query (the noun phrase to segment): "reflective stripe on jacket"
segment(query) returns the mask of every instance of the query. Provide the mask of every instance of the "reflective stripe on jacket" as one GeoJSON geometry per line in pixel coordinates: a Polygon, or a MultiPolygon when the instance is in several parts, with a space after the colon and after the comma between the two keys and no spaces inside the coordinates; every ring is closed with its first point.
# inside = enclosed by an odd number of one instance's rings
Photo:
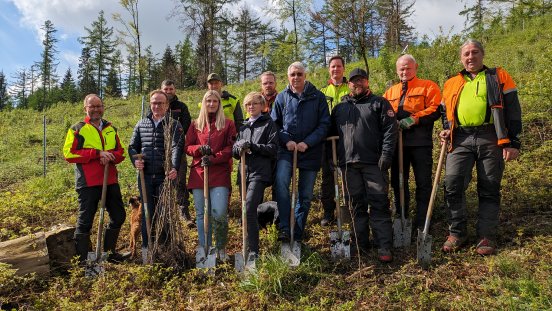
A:
{"type": "Polygon", "coordinates": [[[346,78],[344,77],[342,83],[338,86],[334,85],[329,79],[328,85],[320,90],[326,97],[326,99],[330,113],[334,107],[340,103],[343,96],[349,95],[349,90],[346,78]]]}
{"type": "MultiPolygon", "coordinates": [[[[504,69],[497,67],[496,72],[499,81],[498,84],[502,91],[504,103],[503,104],[505,124],[508,131],[508,138],[497,142],[498,145],[505,147],[509,146],[520,149],[520,142],[518,136],[521,131],[521,110],[517,93],[516,85],[512,78],[504,69]]],[[[443,95],[442,104],[445,109],[446,122],[443,127],[451,130],[451,141],[453,138],[453,130],[458,127],[456,115],[456,111],[461,92],[465,84],[464,75],[470,74],[464,70],[453,77],[446,81],[443,90],[443,95]]],[[[487,92],[491,91],[487,88],[487,92]]]]}
{"type": "Polygon", "coordinates": [[[440,90],[438,86],[435,82],[415,77],[407,82],[407,89],[403,104],[401,109],[399,109],[402,93],[403,83],[395,84],[384,93],[383,97],[389,101],[397,115],[397,121],[411,116],[416,119],[416,125],[407,130],[403,130],[403,142],[405,146],[432,146],[433,123],[439,118],[440,114],[439,106],[442,98],[440,90]]]}
{"type": "MultiPolygon", "coordinates": [[[[115,156],[114,164],[117,164],[124,160],[124,149],[120,142],[116,129],[107,120],[102,120],[103,127],[101,131],[90,123],[89,116],[82,121],[74,125],[68,130],[63,149],[64,159],[70,163],[75,163],[75,185],[76,189],[94,186],[101,186],[103,183],[103,177],[104,167],[100,162],[100,151],[108,151],[115,156]]],[[[114,184],[118,182],[118,174],[115,165],[110,165],[109,171],[108,184],[114,184]]]]}

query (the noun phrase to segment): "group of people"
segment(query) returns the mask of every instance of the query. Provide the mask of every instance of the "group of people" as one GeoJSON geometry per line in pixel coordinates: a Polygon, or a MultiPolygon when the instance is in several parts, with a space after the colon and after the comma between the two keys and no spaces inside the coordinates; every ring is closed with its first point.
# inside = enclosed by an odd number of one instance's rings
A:
{"type": "MultiPolygon", "coordinates": [[[[398,137],[402,134],[405,181],[409,180],[410,166],[413,170],[416,189],[415,228],[423,228],[431,193],[433,158],[433,129],[435,121],[442,119],[441,144],[448,144],[445,179],[445,201],[449,224],[449,234],[441,249],[445,252],[455,251],[467,242],[467,210],[465,196],[474,164],[477,171],[478,211],[476,252],[482,255],[494,254],[496,246],[500,200],[500,185],[505,161],[516,159],[520,151],[521,113],[515,82],[503,68],[488,68],[482,63],[485,52],[481,42],[469,39],[460,47],[460,60],[465,68],[445,83],[442,94],[437,83],[417,77],[418,64],[412,54],[401,55],[395,64],[400,82],[388,89],[382,97],[370,91],[368,74],[364,69],[354,68],[345,79],[345,60],[338,55],[329,59],[329,84],[320,90],[308,81],[305,67],[299,62],[292,63],[287,70],[288,86],[278,94],[274,72],[264,72],[260,78],[262,92],[249,93],[242,104],[248,118],[244,121],[239,99],[222,89],[223,83],[217,74],[208,75],[208,90],[201,101],[199,115],[192,121],[187,107],[176,98],[174,82],[164,80],[161,89],[150,93],[150,114],[136,125],[128,149],[133,165],[145,173],[150,215],[155,215],[158,197],[165,178],[177,180],[177,199],[188,227],[197,226],[200,246],[210,244],[213,230],[218,259],[227,260],[228,223],[227,210],[231,190],[232,157],[245,160],[245,178],[248,239],[249,252],[259,253],[259,229],[256,209],[263,201],[265,189],[272,185],[272,197],[277,203],[279,218],[278,241],[303,241],[318,170],[322,170],[321,200],[324,212],[322,226],[331,225],[335,220],[334,211],[339,202],[335,203],[332,170],[341,170],[346,201],[351,209],[356,242],[352,252],[364,257],[373,246],[381,263],[392,261],[393,234],[388,184],[394,189],[396,211],[398,207],[399,182],[398,137]],[[204,228],[204,178],[208,179],[212,228],[204,228]],[[297,202],[291,202],[290,186],[294,165],[299,169],[297,202]],[[331,161],[330,148],[325,139],[330,136],[337,136],[337,166],[331,161]],[[193,194],[196,216],[195,225],[189,211],[189,192],[193,194]],[[293,232],[289,229],[292,203],[296,222],[293,232]],[[167,142],[163,135],[166,127],[170,129],[172,141],[167,142]],[[192,158],[187,181],[186,155],[192,158]],[[208,242],[203,238],[206,229],[208,233],[208,242]],[[208,166],[208,177],[203,173],[208,166]]],[[[115,243],[125,216],[115,166],[124,159],[124,151],[115,128],[103,118],[103,101],[97,95],[88,95],[84,101],[86,119],[69,128],[64,149],[65,158],[74,164],[79,205],[79,214],[75,236],[77,252],[83,261],[88,250],[90,230],[101,192],[103,165],[110,165],[106,207],[110,217],[103,248],[116,260],[115,243]]],[[[405,204],[410,201],[409,185],[404,182],[405,204]]],[[[143,251],[147,249],[147,234],[143,223],[143,251]]]]}

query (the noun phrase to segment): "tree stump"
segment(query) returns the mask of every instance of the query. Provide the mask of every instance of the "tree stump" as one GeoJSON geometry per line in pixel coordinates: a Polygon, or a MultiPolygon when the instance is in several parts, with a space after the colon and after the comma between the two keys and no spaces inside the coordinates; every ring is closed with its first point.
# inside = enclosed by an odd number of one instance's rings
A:
{"type": "Polygon", "coordinates": [[[49,232],[40,232],[0,243],[0,262],[6,263],[12,265],[12,268],[17,270],[16,274],[22,275],[34,272],[41,275],[49,275],[51,271],[57,271],[66,270],[70,265],[71,260],[76,254],[73,237],[75,228],[64,225],[53,227],[49,232]]]}

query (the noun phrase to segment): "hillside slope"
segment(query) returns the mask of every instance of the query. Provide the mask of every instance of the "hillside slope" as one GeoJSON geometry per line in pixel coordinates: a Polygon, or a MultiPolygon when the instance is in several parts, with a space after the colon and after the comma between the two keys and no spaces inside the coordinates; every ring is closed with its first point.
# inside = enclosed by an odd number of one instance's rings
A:
{"type": "MultiPolygon", "coordinates": [[[[298,269],[290,269],[274,256],[263,256],[257,273],[241,280],[228,265],[220,268],[213,277],[194,271],[177,272],[157,266],[144,267],[133,263],[108,267],[105,275],[96,279],[87,279],[77,267],[67,276],[57,276],[48,280],[14,276],[12,270],[0,264],[0,304],[2,308],[84,310],[96,309],[169,310],[184,309],[203,310],[207,309],[346,310],[370,309],[539,310],[552,309],[552,144],[551,139],[552,73],[549,61],[552,50],[552,20],[548,18],[527,22],[524,29],[492,29],[484,38],[487,53],[485,63],[490,66],[499,65],[507,69],[517,82],[523,111],[522,155],[520,159],[507,164],[503,183],[499,254],[485,258],[476,256],[472,247],[451,255],[442,254],[439,249],[446,236],[445,214],[439,194],[432,231],[434,252],[432,269],[423,272],[415,263],[416,246],[396,251],[396,260],[390,265],[379,264],[373,256],[363,261],[333,263],[330,259],[328,229],[318,225],[322,215],[318,201],[313,202],[306,242],[305,260],[298,269]]],[[[75,223],[77,206],[72,167],[63,161],[61,149],[66,132],[70,125],[83,117],[82,104],[61,103],[45,112],[47,140],[46,149],[47,175],[43,177],[43,115],[34,111],[17,110],[0,113],[0,242],[47,228],[58,223],[75,223]]],[[[420,63],[420,76],[443,83],[446,77],[461,69],[458,60],[459,37],[445,38],[429,47],[416,47],[411,51],[420,63]]],[[[127,100],[107,100],[105,117],[117,127],[124,144],[128,143],[132,130],[140,115],[140,98],[134,97],[127,100]]],[[[381,94],[393,73],[394,54],[371,60],[371,85],[374,91],[381,94]]],[[[238,193],[233,191],[230,224],[230,253],[239,251],[241,237],[237,218],[239,206],[238,193]]],[[[128,160],[119,165],[121,187],[125,198],[136,193],[136,174],[128,160]]],[[[195,116],[202,90],[187,90],[178,94],[195,116]]],[[[470,239],[474,240],[474,219],[477,200],[475,183],[471,183],[467,197],[470,208],[470,239]]],[[[278,253],[274,229],[262,233],[262,250],[265,254],[278,253]]],[[[257,88],[257,82],[250,81],[242,85],[232,85],[227,89],[240,97],[257,88]]],[[[325,83],[326,71],[310,72],[308,78],[320,88],[325,83]]],[[[184,229],[189,238],[188,250],[195,249],[196,232],[184,229]]],[[[124,234],[119,247],[128,247],[124,234]]],[[[348,71],[359,64],[347,64],[348,71]]],[[[286,85],[281,77],[278,89],[286,85]]]]}

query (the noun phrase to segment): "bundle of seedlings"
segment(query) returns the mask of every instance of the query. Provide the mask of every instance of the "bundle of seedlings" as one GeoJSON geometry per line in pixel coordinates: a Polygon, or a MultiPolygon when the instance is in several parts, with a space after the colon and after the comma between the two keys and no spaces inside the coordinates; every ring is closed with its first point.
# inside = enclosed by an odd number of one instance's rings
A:
{"type": "Polygon", "coordinates": [[[173,144],[174,135],[178,135],[180,139],[184,139],[183,133],[177,130],[173,123],[166,120],[172,120],[172,118],[163,119],[164,125],[164,147],[165,152],[164,157],[165,179],[160,191],[158,203],[153,221],[154,234],[152,247],[150,255],[154,262],[160,263],[168,267],[172,267],[177,269],[181,269],[189,266],[189,261],[186,256],[185,247],[185,240],[181,220],[179,207],[176,201],[176,181],[168,178],[169,173],[172,168],[171,160],[173,148],[177,148],[173,144]]]}

